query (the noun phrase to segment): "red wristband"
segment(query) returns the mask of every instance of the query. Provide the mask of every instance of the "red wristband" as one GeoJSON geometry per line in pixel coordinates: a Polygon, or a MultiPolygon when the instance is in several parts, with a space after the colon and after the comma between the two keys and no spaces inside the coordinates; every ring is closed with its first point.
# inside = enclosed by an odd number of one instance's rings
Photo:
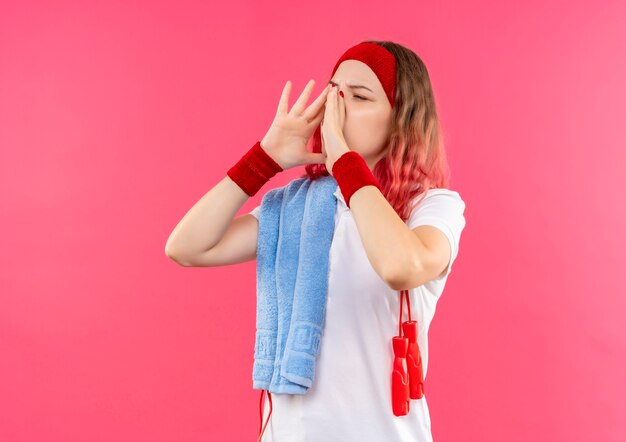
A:
{"type": "Polygon", "coordinates": [[[257,142],[237,163],[228,170],[227,174],[244,192],[250,196],[254,196],[267,181],[279,172],[283,171],[282,167],[271,158],[260,145],[260,141],[257,142]]]}
{"type": "Polygon", "coordinates": [[[352,151],[342,154],[332,167],[332,174],[338,183],[347,206],[350,207],[350,199],[353,193],[362,187],[372,185],[376,187],[382,192],[382,187],[367,165],[364,159],[358,152],[352,151]]]}

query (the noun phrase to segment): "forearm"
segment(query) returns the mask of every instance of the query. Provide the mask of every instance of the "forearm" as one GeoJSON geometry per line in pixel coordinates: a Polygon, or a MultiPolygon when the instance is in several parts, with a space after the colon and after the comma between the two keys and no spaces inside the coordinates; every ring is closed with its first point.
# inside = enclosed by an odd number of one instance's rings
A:
{"type": "Polygon", "coordinates": [[[165,253],[172,258],[189,259],[207,251],[220,242],[234,217],[249,197],[255,195],[267,181],[283,169],[264,149],[258,141],[249,151],[245,153],[237,163],[228,170],[225,177],[193,206],[178,224],[170,235],[166,244],[165,253]]]}
{"type": "Polygon", "coordinates": [[[405,275],[420,271],[421,265],[419,251],[424,248],[419,239],[397,214],[378,188],[370,185],[362,187],[353,194],[350,200],[350,207],[358,229],[367,257],[375,271],[389,284],[393,286],[400,275],[405,275]]]}
{"type": "Polygon", "coordinates": [[[166,243],[165,252],[168,256],[180,258],[195,256],[208,250],[219,242],[223,236],[230,223],[249,197],[229,176],[225,177],[203,196],[185,215],[176,226],[170,235],[166,243]]]}

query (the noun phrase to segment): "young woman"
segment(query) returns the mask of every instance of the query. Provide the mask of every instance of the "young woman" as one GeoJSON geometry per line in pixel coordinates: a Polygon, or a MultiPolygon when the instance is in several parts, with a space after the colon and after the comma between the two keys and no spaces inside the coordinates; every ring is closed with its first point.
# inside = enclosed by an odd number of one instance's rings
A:
{"type": "Polygon", "coordinates": [[[465,226],[465,204],[458,192],[449,189],[449,172],[431,84],[425,64],[412,50],[390,41],[364,41],[348,49],[337,61],[328,84],[311,105],[306,106],[314,83],[311,79],[290,111],[287,104],[292,83],[285,83],[275,119],[262,141],[256,143],[214,188],[190,209],[173,231],[166,246],[166,254],[183,266],[219,266],[255,260],[260,204],[248,214],[234,217],[243,204],[279,171],[303,165],[310,180],[331,174],[337,181],[334,234],[329,255],[328,293],[325,326],[312,387],[303,395],[269,394],[270,409],[264,406],[263,422],[271,416],[261,440],[265,442],[318,441],[432,441],[429,412],[425,395],[410,401],[410,413],[399,416],[392,411],[391,397],[394,354],[390,340],[398,334],[399,317],[400,291],[407,290],[413,319],[418,322],[418,339],[424,380],[428,362],[428,329],[458,251],[461,233],[465,226]],[[311,152],[306,148],[312,139],[311,152]]]}

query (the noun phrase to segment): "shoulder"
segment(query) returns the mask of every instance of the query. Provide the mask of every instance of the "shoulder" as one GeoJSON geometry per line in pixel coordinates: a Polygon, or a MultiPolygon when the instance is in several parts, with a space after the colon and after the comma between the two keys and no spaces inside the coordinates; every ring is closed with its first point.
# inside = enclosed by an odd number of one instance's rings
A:
{"type": "Polygon", "coordinates": [[[422,194],[417,195],[411,203],[414,205],[406,224],[413,230],[419,226],[428,225],[436,227],[444,233],[453,244],[453,253],[457,247],[461,234],[464,229],[466,224],[465,213],[466,206],[465,202],[458,191],[444,188],[434,188],[427,191],[426,195],[422,199],[422,194]]]}
{"type": "MultiPolygon", "coordinates": [[[[442,203],[457,204],[465,206],[465,203],[459,192],[455,190],[444,188],[430,188],[426,193],[424,197],[423,201],[434,201],[442,203]]],[[[422,193],[418,193],[412,200],[417,201],[422,197],[422,193]]]]}
{"type": "Polygon", "coordinates": [[[465,202],[458,191],[444,188],[434,188],[428,190],[424,196],[422,193],[417,194],[412,200],[410,205],[412,209],[407,223],[410,225],[415,223],[420,218],[429,217],[433,216],[447,218],[462,217],[466,208],[465,202]]]}

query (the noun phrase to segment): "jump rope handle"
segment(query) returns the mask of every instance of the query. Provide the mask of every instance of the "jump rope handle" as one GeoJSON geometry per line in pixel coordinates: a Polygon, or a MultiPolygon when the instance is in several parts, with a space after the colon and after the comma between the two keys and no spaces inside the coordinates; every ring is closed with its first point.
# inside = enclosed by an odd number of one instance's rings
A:
{"type": "Polygon", "coordinates": [[[424,382],[423,375],[422,360],[417,339],[418,330],[416,321],[405,321],[402,325],[404,334],[408,339],[408,343],[407,362],[410,381],[410,399],[421,399],[424,394],[424,382]]]}
{"type": "Polygon", "coordinates": [[[409,401],[409,377],[406,357],[408,349],[408,338],[401,336],[394,336],[392,340],[394,355],[394,359],[392,377],[392,405],[394,415],[399,416],[406,415],[410,412],[409,401]]]}
{"type": "Polygon", "coordinates": [[[424,393],[424,385],[422,363],[422,359],[417,340],[418,330],[418,322],[411,320],[410,302],[408,290],[402,290],[400,294],[399,335],[393,337],[392,342],[394,354],[394,359],[392,377],[392,406],[394,415],[399,416],[407,415],[410,410],[410,399],[419,399],[423,397],[424,393]],[[409,321],[402,322],[402,316],[403,298],[406,293],[409,321]]]}

